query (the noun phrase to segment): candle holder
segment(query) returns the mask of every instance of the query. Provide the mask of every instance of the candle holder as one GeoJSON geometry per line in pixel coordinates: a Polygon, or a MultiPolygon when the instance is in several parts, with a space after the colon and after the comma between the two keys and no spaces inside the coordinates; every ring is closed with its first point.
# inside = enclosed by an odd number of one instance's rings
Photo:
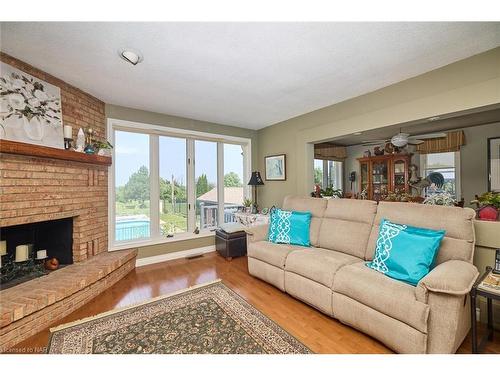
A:
{"type": "Polygon", "coordinates": [[[73,140],[72,138],[64,138],[64,146],[65,150],[70,150],[72,148],[72,144],[73,140]]]}

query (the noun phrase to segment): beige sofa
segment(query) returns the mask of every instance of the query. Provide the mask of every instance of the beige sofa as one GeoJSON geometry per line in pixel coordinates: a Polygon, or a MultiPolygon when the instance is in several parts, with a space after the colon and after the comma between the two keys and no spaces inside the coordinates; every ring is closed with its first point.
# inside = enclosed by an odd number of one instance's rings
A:
{"type": "Polygon", "coordinates": [[[476,267],[472,265],[475,238],[472,220],[476,213],[471,209],[404,203],[380,202],[346,199],[321,199],[289,196],[284,199],[283,209],[309,211],[313,214],[310,228],[311,248],[271,243],[267,241],[267,224],[248,229],[248,266],[250,274],[267,282],[329,315],[376,338],[395,351],[402,353],[455,353],[470,329],[469,292],[478,274],[476,267]],[[446,230],[437,258],[437,265],[416,287],[390,278],[365,266],[365,262],[373,258],[379,224],[382,218],[409,225],[446,230]]]}

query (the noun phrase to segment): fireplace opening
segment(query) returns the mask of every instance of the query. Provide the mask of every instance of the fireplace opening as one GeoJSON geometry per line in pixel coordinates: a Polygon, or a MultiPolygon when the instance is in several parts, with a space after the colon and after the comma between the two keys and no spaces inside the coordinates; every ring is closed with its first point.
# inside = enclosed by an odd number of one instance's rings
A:
{"type": "Polygon", "coordinates": [[[4,227],[0,229],[0,238],[1,270],[0,289],[4,289],[43,275],[49,272],[45,264],[46,260],[56,258],[59,267],[73,263],[73,218],[62,219],[4,227]]]}

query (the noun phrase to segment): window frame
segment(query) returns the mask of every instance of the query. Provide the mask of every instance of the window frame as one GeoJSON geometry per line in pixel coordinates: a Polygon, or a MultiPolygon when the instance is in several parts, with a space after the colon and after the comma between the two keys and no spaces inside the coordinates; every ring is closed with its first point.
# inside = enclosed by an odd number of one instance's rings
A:
{"type": "Polygon", "coordinates": [[[115,236],[116,193],[115,180],[115,148],[112,149],[113,164],[108,171],[108,238],[110,251],[140,246],[146,246],[214,235],[213,229],[204,229],[198,234],[193,233],[196,221],[195,162],[195,140],[211,141],[217,143],[217,171],[218,207],[218,223],[223,222],[224,212],[224,144],[234,144],[242,146],[243,152],[243,198],[250,198],[251,192],[246,183],[251,173],[251,155],[252,147],[250,138],[239,137],[177,128],[166,126],[109,118],[107,118],[107,140],[115,147],[115,131],[122,131],[149,135],[150,211],[150,237],[126,241],[116,241],[115,236]],[[188,211],[188,223],[186,232],[178,234],[171,238],[167,238],[161,235],[160,224],[160,188],[159,184],[160,164],[159,136],[164,136],[186,139],[186,180],[188,211]]]}
{"type": "MultiPolygon", "coordinates": [[[[339,189],[344,191],[344,168],[345,162],[340,160],[332,159],[313,159],[313,172],[315,168],[314,162],[317,160],[322,162],[322,181],[321,186],[324,190],[328,185],[329,170],[328,166],[329,162],[335,163],[332,169],[332,175],[334,176],[333,180],[338,181],[337,186],[333,186],[334,189],[339,189]]],[[[313,173],[313,179],[314,177],[314,171],[313,173]]],[[[329,177],[332,179],[332,176],[329,177]]]]}
{"type": "MultiPolygon", "coordinates": [[[[434,154],[439,154],[453,152],[454,156],[455,183],[455,187],[456,199],[459,200],[461,199],[461,172],[460,155],[460,151],[448,151],[440,153],[431,153],[434,154]]],[[[431,154],[420,154],[420,172],[421,178],[425,178],[427,169],[427,156],[431,154]]],[[[422,194],[424,197],[425,193],[422,189],[422,194]]],[[[446,169],[445,167],[440,169],[446,169]]],[[[431,169],[436,169],[435,167],[431,169]]]]}

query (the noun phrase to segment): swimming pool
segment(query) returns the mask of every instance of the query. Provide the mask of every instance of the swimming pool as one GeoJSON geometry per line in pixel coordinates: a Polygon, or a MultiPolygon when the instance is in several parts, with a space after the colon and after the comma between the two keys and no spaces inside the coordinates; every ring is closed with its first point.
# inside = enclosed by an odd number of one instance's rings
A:
{"type": "Polygon", "coordinates": [[[122,220],[116,221],[115,230],[115,241],[124,241],[142,238],[146,238],[150,236],[150,224],[149,220],[139,219],[133,219],[129,220],[122,220]]]}

